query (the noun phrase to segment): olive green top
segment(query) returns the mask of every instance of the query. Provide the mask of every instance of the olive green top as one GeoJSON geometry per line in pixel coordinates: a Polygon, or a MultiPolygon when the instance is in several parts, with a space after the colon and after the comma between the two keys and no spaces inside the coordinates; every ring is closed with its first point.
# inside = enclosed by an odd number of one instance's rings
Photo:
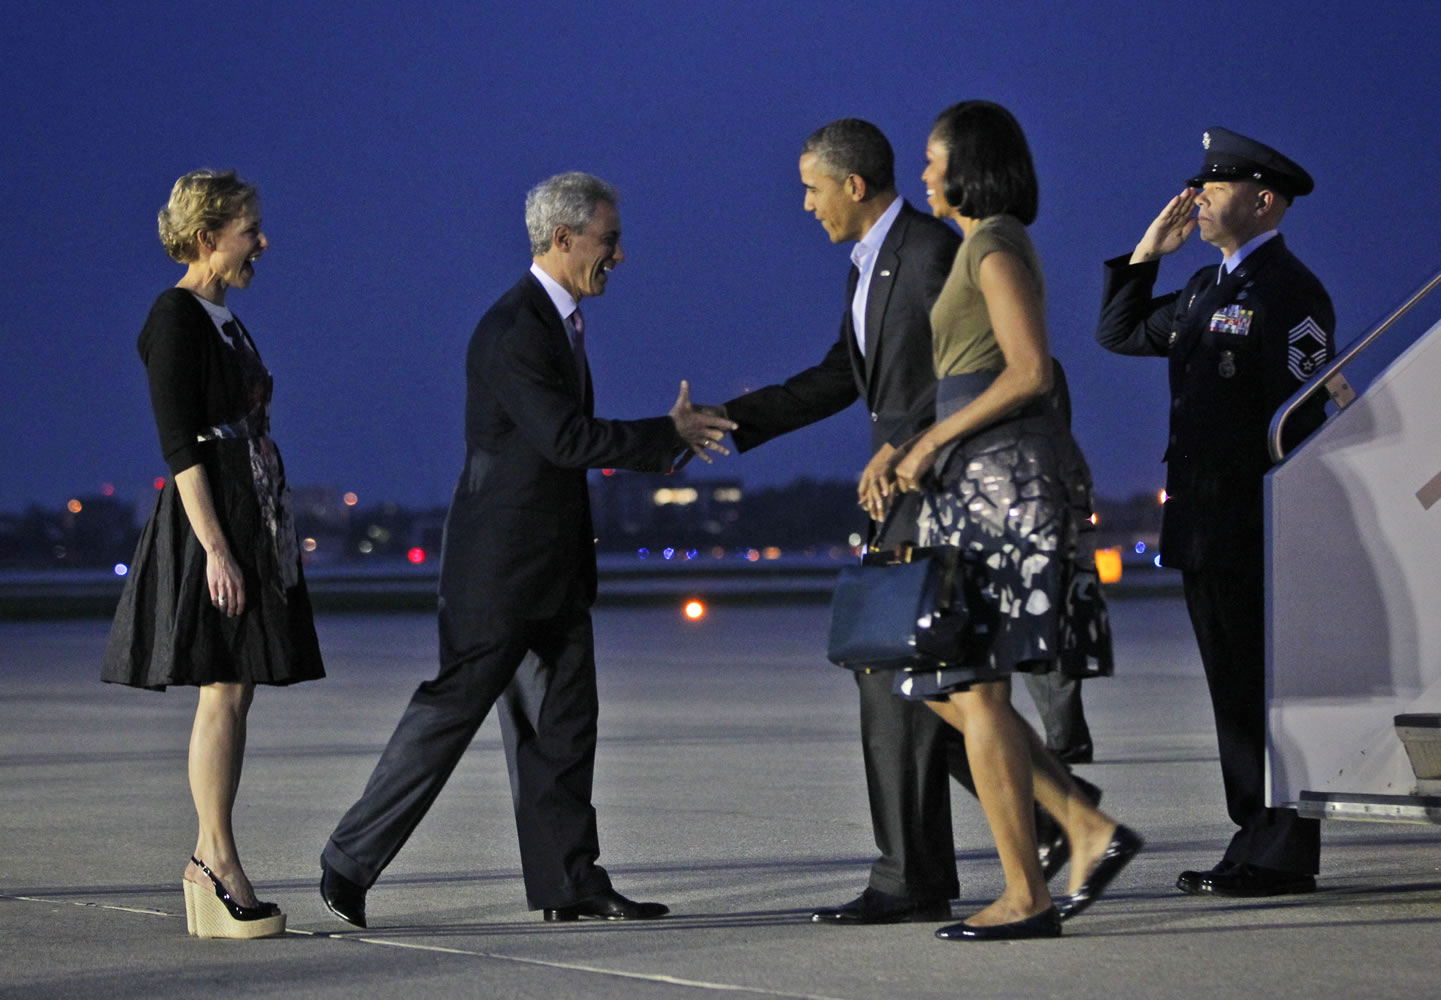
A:
{"type": "Polygon", "coordinates": [[[986,371],[1001,371],[1006,365],[995,337],[985,301],[978,284],[981,261],[992,252],[1003,251],[1012,253],[1022,261],[1031,273],[1044,300],[1044,286],[1040,263],[1024,225],[1011,215],[995,215],[979,221],[959,247],[953,266],[930,314],[933,336],[935,366],[938,377],[986,371]]]}

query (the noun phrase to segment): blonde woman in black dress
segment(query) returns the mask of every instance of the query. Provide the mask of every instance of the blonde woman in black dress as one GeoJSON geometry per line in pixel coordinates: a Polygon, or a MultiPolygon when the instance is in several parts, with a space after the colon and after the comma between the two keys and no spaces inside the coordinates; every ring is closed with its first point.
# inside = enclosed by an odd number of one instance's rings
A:
{"type": "Polygon", "coordinates": [[[188,268],[176,286],[158,296],[137,343],[147,374],[162,454],[171,472],[142,535],[107,644],[103,680],[160,691],[173,684],[198,687],[198,703],[189,745],[188,777],[199,823],[194,851],[183,873],[188,930],[201,937],[255,938],[279,934],[286,918],[275,904],[258,901],[240,860],[231,823],[246,741],[246,721],[256,684],[286,684],[324,676],[280,459],[268,432],[271,379],[249,334],[225,303],[228,290],[246,288],[266,247],[256,189],[230,172],[199,170],[179,178],[158,221],[165,251],[188,268]]]}
{"type": "Polygon", "coordinates": [[[920,523],[922,543],[956,545],[975,571],[966,599],[976,636],[965,655],[947,669],[898,673],[896,694],[925,702],[964,734],[978,794],[996,842],[1006,881],[1003,895],[965,921],[936,931],[947,941],[1059,936],[1062,920],[1087,908],[1142,845],[1139,837],[1093,807],[1011,704],[1011,672],[1061,668],[1072,674],[1110,673],[1110,632],[1090,553],[1077,525],[1090,514],[1090,474],[1050,394],[1053,372],[1045,328],[1041,269],[1025,228],[1037,215],[1037,185],[1028,146],[1016,119],[998,105],[970,100],[942,112],[929,139],[924,179],[933,214],[956,222],[965,237],[931,315],[938,381],[936,423],[908,445],[894,467],[894,484],[883,483],[863,500],[874,517],[887,506],[892,488],[931,493],[920,523]],[[1038,863],[1033,805],[1037,801],[1061,824],[1072,849],[1069,893],[1053,901],[1038,863]]]}

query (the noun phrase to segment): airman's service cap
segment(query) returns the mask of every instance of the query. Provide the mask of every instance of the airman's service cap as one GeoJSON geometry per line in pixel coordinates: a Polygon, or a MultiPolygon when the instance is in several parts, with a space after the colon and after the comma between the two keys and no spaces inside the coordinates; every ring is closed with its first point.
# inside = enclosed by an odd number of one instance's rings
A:
{"type": "Polygon", "coordinates": [[[1186,182],[1192,187],[1200,187],[1207,181],[1252,180],[1277,191],[1289,200],[1311,193],[1314,188],[1314,180],[1302,167],[1269,146],[1226,129],[1213,126],[1203,134],[1204,160],[1200,171],[1186,182]]]}

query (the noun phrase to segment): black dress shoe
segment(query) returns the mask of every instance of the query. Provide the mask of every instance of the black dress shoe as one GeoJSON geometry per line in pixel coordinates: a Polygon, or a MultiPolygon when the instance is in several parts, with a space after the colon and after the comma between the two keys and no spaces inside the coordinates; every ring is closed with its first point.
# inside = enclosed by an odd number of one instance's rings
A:
{"type": "MultiPolygon", "coordinates": [[[[1070,845],[1060,824],[1042,810],[1037,810],[1038,856],[1042,869],[1043,878],[1048,881],[1063,868],[1070,857],[1070,845]]],[[[1076,775],[1070,775],[1082,794],[1093,807],[1098,805],[1102,797],[1102,790],[1097,786],[1076,775]]]]}
{"type": "Polygon", "coordinates": [[[1042,912],[1022,920],[999,925],[977,926],[963,922],[943,927],[934,932],[938,939],[953,941],[1013,940],[1060,937],[1062,933],[1061,920],[1056,907],[1052,907],[1042,912]]]}
{"type": "Polygon", "coordinates": [[[1214,875],[1232,872],[1237,867],[1236,863],[1227,860],[1223,860],[1208,871],[1186,870],[1180,873],[1175,886],[1183,892],[1190,894],[1206,894],[1209,890],[1202,890],[1203,881],[1214,875]]]}
{"type": "Polygon", "coordinates": [[[367,889],[353,882],[331,868],[322,859],[322,877],[320,885],[320,893],[327,908],[336,916],[342,920],[360,928],[366,928],[365,902],[367,889]]]}
{"type": "Polygon", "coordinates": [[[1312,893],[1317,888],[1314,875],[1283,871],[1242,863],[1225,872],[1215,872],[1204,874],[1200,884],[1200,893],[1228,897],[1242,898],[1265,897],[1278,895],[1312,893]]]}
{"type": "Polygon", "coordinates": [[[669,908],[664,904],[653,902],[635,902],[625,897],[612,889],[608,889],[571,905],[543,910],[543,920],[548,921],[568,922],[582,919],[627,920],[643,920],[660,918],[669,913],[669,908]]]}
{"type": "Polygon", "coordinates": [[[1119,823],[1105,851],[1092,867],[1081,886],[1077,891],[1056,899],[1056,907],[1060,919],[1065,920],[1084,911],[1103,894],[1108,885],[1132,859],[1144,845],[1143,839],[1127,827],[1119,823]]]}
{"type": "Polygon", "coordinates": [[[919,900],[891,895],[867,887],[859,897],[839,907],[818,909],[812,913],[811,920],[816,923],[864,925],[938,921],[949,919],[951,915],[949,900],[919,900]]]}

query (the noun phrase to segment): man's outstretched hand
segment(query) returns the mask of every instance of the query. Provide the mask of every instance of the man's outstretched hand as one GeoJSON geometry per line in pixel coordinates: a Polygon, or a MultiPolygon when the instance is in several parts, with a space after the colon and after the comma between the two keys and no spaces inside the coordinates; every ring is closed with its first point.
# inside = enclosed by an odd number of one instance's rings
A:
{"type": "Polygon", "coordinates": [[[669,413],[678,433],[686,442],[692,453],[708,463],[713,461],[711,452],[729,456],[730,452],[722,443],[726,433],[735,430],[739,425],[720,414],[715,408],[694,406],[691,402],[688,382],[682,379],[676,402],[669,413]]]}

